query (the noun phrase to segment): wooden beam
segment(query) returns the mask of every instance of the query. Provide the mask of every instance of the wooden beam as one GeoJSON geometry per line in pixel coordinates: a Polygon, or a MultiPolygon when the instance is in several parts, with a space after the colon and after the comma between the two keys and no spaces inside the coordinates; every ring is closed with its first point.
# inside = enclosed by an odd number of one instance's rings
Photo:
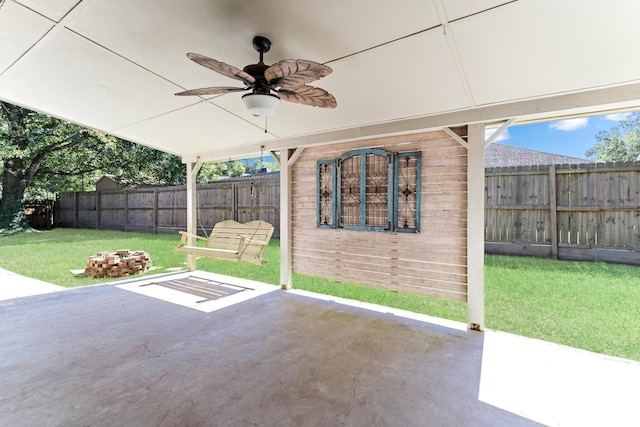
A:
{"type": "Polygon", "coordinates": [[[485,148],[490,144],[494,142],[508,127],[509,126],[514,122],[515,118],[510,118],[501,125],[490,137],[486,139],[484,146],[485,148]]]}
{"type": "MultiPolygon", "coordinates": [[[[532,119],[557,118],[577,110],[584,114],[597,113],[602,114],[615,108],[622,103],[630,108],[639,104],[640,94],[640,82],[631,84],[566,94],[543,98],[521,100],[508,103],[469,108],[463,110],[426,116],[398,120],[390,122],[372,124],[293,137],[268,140],[262,142],[266,150],[278,151],[286,148],[316,146],[383,136],[399,135],[463,125],[471,123],[487,123],[518,117],[519,123],[532,119]]],[[[249,144],[199,154],[204,161],[216,161],[231,158],[242,158],[248,154],[255,152],[256,142],[249,144]]]]}
{"type": "Polygon", "coordinates": [[[461,145],[466,148],[468,148],[468,142],[466,141],[451,129],[447,127],[443,128],[444,131],[461,145]]]}
{"type": "Polygon", "coordinates": [[[293,165],[304,151],[304,147],[297,147],[292,153],[289,159],[289,167],[292,167],[293,165]]]}
{"type": "Polygon", "coordinates": [[[469,124],[468,129],[468,143],[467,162],[468,166],[467,179],[467,274],[468,296],[468,328],[475,330],[484,330],[484,195],[484,154],[485,128],[484,124],[469,124]]]}
{"type": "Polygon", "coordinates": [[[271,157],[275,160],[278,165],[280,165],[280,158],[277,152],[275,151],[270,151],[270,153],[271,157]]]}

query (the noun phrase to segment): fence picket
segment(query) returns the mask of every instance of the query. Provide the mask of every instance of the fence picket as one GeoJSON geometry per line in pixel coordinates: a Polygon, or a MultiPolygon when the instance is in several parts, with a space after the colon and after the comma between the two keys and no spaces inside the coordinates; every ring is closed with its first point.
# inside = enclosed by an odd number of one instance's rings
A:
{"type": "MultiPolygon", "coordinates": [[[[521,168],[488,168],[485,172],[485,224],[487,253],[500,253],[532,255],[533,245],[549,245],[549,255],[553,258],[586,259],[604,259],[640,265],[640,256],[634,258],[629,254],[640,251],[640,162],[621,163],[537,166],[521,168]]],[[[546,254],[546,251],[536,249],[536,254],[546,254]]]]}
{"type": "MultiPolygon", "coordinates": [[[[161,233],[174,233],[180,230],[186,230],[186,187],[173,187],[74,193],[59,193],[56,203],[56,211],[57,225],[66,227],[109,229],[161,233]]],[[[202,234],[211,230],[217,222],[230,219],[246,222],[258,219],[268,222],[274,226],[274,237],[279,237],[279,178],[270,176],[265,178],[234,179],[198,186],[197,194],[198,202],[198,232],[202,234]]]]}
{"type": "MultiPolygon", "coordinates": [[[[544,254],[553,258],[588,257],[585,250],[593,254],[603,254],[607,249],[606,260],[615,260],[617,256],[625,262],[635,258],[628,254],[640,252],[640,162],[538,166],[514,168],[488,168],[485,172],[485,236],[487,253],[532,254],[544,254]]],[[[169,233],[186,229],[186,187],[170,187],[150,189],[80,193],[61,193],[56,203],[57,225],[64,226],[169,233]]],[[[232,219],[243,222],[259,219],[272,223],[275,228],[274,236],[279,236],[279,177],[270,177],[233,180],[198,186],[198,221],[208,232],[219,220],[232,219]]],[[[315,181],[309,181],[305,186],[312,192],[315,188],[315,181]]],[[[427,205],[423,213],[425,225],[429,222],[427,205]]]]}

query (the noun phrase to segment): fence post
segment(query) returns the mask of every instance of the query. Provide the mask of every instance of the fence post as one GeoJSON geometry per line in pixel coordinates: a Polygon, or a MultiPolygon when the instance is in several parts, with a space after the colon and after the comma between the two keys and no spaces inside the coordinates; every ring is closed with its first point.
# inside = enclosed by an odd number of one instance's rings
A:
{"type": "Polygon", "coordinates": [[[551,259],[558,259],[558,248],[557,205],[557,196],[556,173],[555,165],[549,165],[549,199],[550,221],[550,233],[551,259]]]}
{"type": "Polygon", "coordinates": [[[238,212],[238,183],[233,181],[232,186],[232,219],[237,222],[239,217],[238,212]]]}
{"type": "Polygon", "coordinates": [[[158,188],[154,188],[154,213],[153,217],[154,219],[153,230],[154,234],[157,234],[158,230],[158,213],[159,205],[158,201],[159,195],[158,188]]]}
{"type": "Polygon", "coordinates": [[[57,227],[58,225],[59,218],[60,200],[60,194],[58,193],[57,192],[56,197],[54,204],[53,215],[53,227],[57,227]]]}
{"type": "Polygon", "coordinates": [[[101,207],[100,193],[97,189],[95,193],[96,202],[95,200],[96,208],[96,229],[98,230],[100,229],[100,225],[101,207]]]}
{"type": "Polygon", "coordinates": [[[128,231],[128,225],[129,221],[128,212],[128,190],[124,190],[124,216],[125,216],[123,225],[124,231],[128,231]]]}
{"type": "Polygon", "coordinates": [[[73,227],[76,228],[77,228],[78,218],[78,192],[74,192],[74,199],[73,206],[74,212],[73,223],[73,227]]]}

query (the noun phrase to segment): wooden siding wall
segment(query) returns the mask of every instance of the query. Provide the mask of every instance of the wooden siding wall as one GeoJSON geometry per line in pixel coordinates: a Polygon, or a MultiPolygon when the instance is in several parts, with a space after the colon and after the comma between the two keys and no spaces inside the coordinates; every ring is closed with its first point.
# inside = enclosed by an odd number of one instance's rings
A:
{"type": "Polygon", "coordinates": [[[485,245],[487,253],[539,256],[575,260],[599,260],[640,265],[640,162],[602,163],[509,168],[488,168],[485,172],[485,245]]]}
{"type": "Polygon", "coordinates": [[[292,244],[294,272],[341,281],[456,300],[466,301],[467,291],[466,246],[466,187],[467,151],[443,131],[362,141],[306,149],[294,165],[292,172],[292,244]],[[316,228],[317,202],[316,161],[335,158],[357,148],[378,148],[393,152],[422,151],[421,232],[417,234],[316,228]]]}
{"type": "MultiPolygon", "coordinates": [[[[129,190],[61,193],[56,203],[57,226],[68,227],[106,229],[159,233],[173,233],[186,230],[186,187],[166,187],[129,190]]],[[[217,222],[230,219],[243,223],[255,220],[262,220],[274,225],[274,237],[279,237],[279,177],[230,180],[212,184],[198,185],[197,193],[198,205],[198,233],[203,234],[202,227],[208,234],[217,222]]]]}

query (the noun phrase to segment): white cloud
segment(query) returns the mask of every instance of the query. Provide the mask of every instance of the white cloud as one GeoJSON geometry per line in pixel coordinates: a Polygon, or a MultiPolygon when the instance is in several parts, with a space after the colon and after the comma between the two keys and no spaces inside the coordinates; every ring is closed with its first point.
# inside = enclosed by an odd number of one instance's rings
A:
{"type": "MultiPolygon", "coordinates": [[[[499,142],[507,140],[511,137],[508,131],[508,129],[506,129],[502,134],[498,136],[494,142],[499,142]]],[[[487,139],[497,131],[497,128],[492,128],[488,129],[485,129],[485,140],[487,139]]]]}
{"type": "Polygon", "coordinates": [[[604,116],[605,119],[618,122],[627,119],[633,113],[629,112],[623,112],[625,113],[621,113],[609,114],[604,116]]]}
{"type": "Polygon", "coordinates": [[[579,129],[587,126],[589,118],[578,118],[576,119],[571,119],[554,122],[549,125],[549,128],[561,131],[571,131],[579,129]]]}

